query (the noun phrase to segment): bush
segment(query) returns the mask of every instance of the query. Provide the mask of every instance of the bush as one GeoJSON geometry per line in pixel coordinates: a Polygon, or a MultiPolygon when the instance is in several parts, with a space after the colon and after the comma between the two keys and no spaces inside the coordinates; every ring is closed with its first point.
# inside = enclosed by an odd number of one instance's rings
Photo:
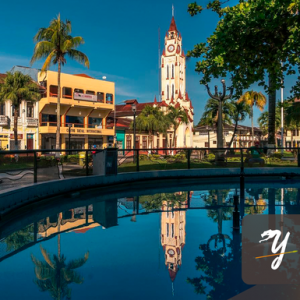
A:
{"type": "Polygon", "coordinates": [[[148,156],[144,154],[140,154],[142,155],[139,155],[139,160],[148,160],[148,156]]]}
{"type": "Polygon", "coordinates": [[[158,154],[154,154],[150,155],[150,158],[155,159],[159,159],[160,157],[160,155],[158,154]]]}
{"type": "Polygon", "coordinates": [[[205,160],[211,162],[215,161],[215,155],[211,153],[209,153],[205,158],[205,160]]]}
{"type": "Polygon", "coordinates": [[[283,155],[283,154],[279,152],[274,152],[276,153],[271,154],[270,158],[273,159],[271,158],[280,159],[278,160],[282,159],[283,155]]]}

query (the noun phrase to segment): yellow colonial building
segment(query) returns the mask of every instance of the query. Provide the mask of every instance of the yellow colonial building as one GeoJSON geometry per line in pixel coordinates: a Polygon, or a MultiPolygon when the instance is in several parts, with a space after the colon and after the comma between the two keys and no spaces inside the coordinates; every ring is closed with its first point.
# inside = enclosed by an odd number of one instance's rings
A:
{"type": "MultiPolygon", "coordinates": [[[[84,74],[71,75],[62,73],[61,78],[61,149],[88,149],[95,145],[99,148],[103,148],[113,143],[113,138],[116,130],[111,126],[107,129],[106,116],[114,109],[115,95],[115,83],[93,78],[84,74]]],[[[43,73],[41,71],[38,75],[39,84],[45,87],[46,91],[39,102],[39,149],[55,149],[57,118],[56,114],[58,89],[57,82],[57,72],[48,71],[43,73]]]]}

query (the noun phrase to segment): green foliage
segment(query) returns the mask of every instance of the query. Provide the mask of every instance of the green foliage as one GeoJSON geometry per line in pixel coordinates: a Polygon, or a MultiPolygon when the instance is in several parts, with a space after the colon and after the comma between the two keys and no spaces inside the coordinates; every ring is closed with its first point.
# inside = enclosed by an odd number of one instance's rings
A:
{"type": "Polygon", "coordinates": [[[67,56],[83,64],[87,67],[89,67],[89,61],[86,55],[80,51],[76,50],[80,45],[84,44],[84,40],[81,36],[73,37],[70,35],[72,30],[71,22],[67,19],[64,23],[61,19],[59,14],[57,18],[52,20],[48,28],[40,28],[34,38],[36,44],[34,49],[34,53],[31,60],[31,64],[40,59],[46,58],[45,62],[42,68],[42,71],[48,70],[52,63],[53,64],[61,63],[63,66],[66,62],[66,56],[67,56]]]}
{"type": "Polygon", "coordinates": [[[6,251],[8,252],[17,250],[22,247],[34,241],[34,237],[33,224],[27,226],[23,229],[17,231],[5,238],[4,241],[6,245],[6,251]]]}
{"type": "MultiPolygon", "coordinates": [[[[245,2],[241,1],[237,5],[230,7],[220,8],[219,1],[214,1],[207,7],[216,11],[222,16],[213,34],[207,39],[207,43],[201,43],[195,46],[193,50],[188,52],[188,56],[202,59],[196,64],[196,71],[204,74],[201,83],[209,83],[212,77],[225,77],[228,71],[232,76],[232,83],[238,97],[242,94],[243,90],[248,88],[253,83],[258,82],[260,86],[264,87],[266,91],[274,91],[281,87],[284,74],[288,75],[295,74],[295,68],[299,68],[300,57],[296,54],[300,45],[300,33],[298,25],[298,14],[296,13],[300,8],[299,2],[295,0],[271,1],[258,0],[245,2]],[[266,70],[270,76],[273,83],[271,87],[266,83],[265,76],[266,70]]],[[[197,4],[193,3],[189,8],[189,12],[194,15],[202,10],[197,9],[197,4]]],[[[300,94],[300,83],[298,79],[293,86],[291,91],[300,94]]]]}
{"type": "Polygon", "coordinates": [[[140,155],[139,156],[139,160],[144,161],[144,160],[148,160],[149,159],[147,155],[143,154],[142,154],[140,155]]]}
{"type": "MultiPolygon", "coordinates": [[[[136,119],[136,129],[140,132],[147,132],[149,135],[150,142],[150,146],[152,146],[152,144],[153,134],[157,132],[164,133],[166,132],[170,125],[167,118],[165,118],[163,113],[158,107],[154,107],[147,105],[145,107],[136,119]]],[[[130,126],[130,128],[133,128],[133,121],[130,126]]]]}
{"type": "Polygon", "coordinates": [[[205,155],[205,160],[211,162],[215,161],[215,155],[213,153],[209,153],[206,157],[205,155]]]}

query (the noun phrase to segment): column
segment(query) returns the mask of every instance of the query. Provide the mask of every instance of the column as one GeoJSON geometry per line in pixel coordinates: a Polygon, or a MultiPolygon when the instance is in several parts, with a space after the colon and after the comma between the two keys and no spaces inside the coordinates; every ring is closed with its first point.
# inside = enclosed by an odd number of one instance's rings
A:
{"type": "Polygon", "coordinates": [[[61,149],[66,149],[66,136],[67,135],[63,134],[61,136],[61,149]]]}
{"type": "Polygon", "coordinates": [[[88,139],[88,135],[84,135],[85,143],[85,149],[88,149],[89,148],[88,139]]]}

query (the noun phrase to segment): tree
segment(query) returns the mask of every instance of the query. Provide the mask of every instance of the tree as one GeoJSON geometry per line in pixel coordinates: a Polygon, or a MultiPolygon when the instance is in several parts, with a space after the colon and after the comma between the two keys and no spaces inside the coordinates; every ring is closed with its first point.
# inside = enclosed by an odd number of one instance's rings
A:
{"type": "MultiPolygon", "coordinates": [[[[295,68],[300,69],[300,58],[298,54],[300,45],[299,13],[300,5],[299,1],[293,0],[271,1],[260,0],[247,2],[242,0],[235,6],[222,8],[221,2],[217,0],[209,3],[207,7],[217,12],[221,18],[213,34],[207,39],[207,43],[201,43],[196,45],[193,50],[188,52],[188,56],[202,58],[196,65],[196,71],[204,75],[200,82],[204,84],[210,82],[211,78],[224,77],[230,74],[232,78],[232,86],[235,91],[235,97],[239,98],[244,90],[249,88],[251,84],[258,82],[259,86],[263,86],[269,97],[269,125],[268,144],[275,144],[275,122],[276,90],[284,85],[284,80],[286,76],[296,73],[295,68]],[[266,74],[268,74],[268,84],[266,80],[266,74]]],[[[189,5],[188,11],[193,17],[204,9],[195,2],[189,5]]],[[[300,95],[300,76],[290,90],[295,97],[300,95]]]]}
{"type": "MultiPolygon", "coordinates": [[[[217,126],[218,121],[218,117],[219,111],[218,113],[219,101],[216,100],[211,98],[208,100],[201,118],[198,125],[204,125],[217,126]]],[[[222,117],[223,125],[226,124],[231,124],[231,117],[233,109],[232,103],[228,101],[223,102],[223,107],[222,111],[223,111],[222,117]]]]}
{"type": "Polygon", "coordinates": [[[31,258],[35,266],[35,274],[37,278],[35,282],[39,288],[43,292],[48,291],[53,299],[60,300],[67,299],[71,299],[71,289],[67,286],[72,283],[82,284],[84,279],[76,272],[74,270],[80,267],[85,264],[89,256],[89,252],[86,253],[83,258],[72,260],[68,263],[66,263],[66,257],[63,255],[53,255],[51,260],[50,254],[41,246],[40,247],[43,257],[45,261],[41,261],[32,255],[31,254],[31,258]]]}
{"type": "MultiPolygon", "coordinates": [[[[210,98],[207,102],[204,112],[201,119],[200,120],[198,125],[206,125],[219,128],[218,126],[219,114],[219,101],[215,99],[210,98]]],[[[231,116],[233,112],[234,107],[233,107],[231,102],[229,101],[224,101],[222,105],[222,120],[223,124],[222,129],[225,123],[226,124],[231,124],[231,116]]],[[[222,135],[223,145],[224,143],[224,138],[223,133],[222,131],[222,135]]]]}
{"type": "Polygon", "coordinates": [[[176,132],[178,128],[181,124],[187,124],[188,122],[188,117],[186,111],[180,107],[178,108],[172,107],[174,106],[169,106],[168,109],[167,117],[172,125],[173,125],[173,132],[174,130],[173,139],[173,147],[177,148],[176,147],[177,145],[176,132]]]}
{"type": "Polygon", "coordinates": [[[251,119],[252,135],[252,139],[254,142],[254,134],[253,115],[253,107],[255,106],[261,110],[262,112],[266,104],[266,98],[261,92],[257,92],[252,90],[253,91],[248,91],[243,94],[238,101],[238,103],[239,103],[243,102],[247,104],[251,107],[251,111],[250,115],[251,119]]]}
{"type": "Polygon", "coordinates": [[[34,83],[29,75],[25,75],[20,72],[11,73],[7,71],[7,75],[3,82],[0,86],[0,102],[3,102],[7,100],[11,100],[14,111],[14,125],[13,130],[14,132],[15,150],[19,149],[18,146],[18,122],[19,110],[22,100],[29,101],[37,101],[40,99],[40,95],[37,83],[34,83]]]}
{"type": "Polygon", "coordinates": [[[46,58],[41,71],[44,72],[53,64],[58,64],[58,82],[57,105],[57,121],[56,144],[56,149],[60,149],[60,101],[61,93],[60,86],[61,68],[66,62],[66,56],[73,59],[89,68],[89,61],[86,55],[80,51],[75,49],[85,42],[81,36],[73,37],[71,35],[71,22],[67,20],[63,22],[58,14],[57,18],[52,20],[48,28],[40,28],[34,38],[35,42],[37,42],[34,49],[34,53],[31,60],[31,64],[40,59],[46,58]]]}
{"type": "Polygon", "coordinates": [[[239,103],[232,100],[231,102],[232,106],[231,114],[231,118],[235,125],[234,126],[234,130],[228,148],[231,148],[232,143],[237,130],[238,123],[245,120],[246,116],[250,114],[250,107],[247,103],[243,102],[239,103]]]}
{"type": "MultiPolygon", "coordinates": [[[[145,107],[136,119],[136,127],[140,132],[143,131],[147,132],[149,136],[150,144],[150,148],[152,148],[152,143],[153,139],[152,137],[155,132],[161,132],[163,133],[166,129],[166,122],[168,122],[168,119],[164,117],[164,115],[162,111],[160,111],[158,107],[155,107],[147,105],[145,107]]],[[[131,128],[133,127],[133,123],[130,124],[131,128]]]]}

